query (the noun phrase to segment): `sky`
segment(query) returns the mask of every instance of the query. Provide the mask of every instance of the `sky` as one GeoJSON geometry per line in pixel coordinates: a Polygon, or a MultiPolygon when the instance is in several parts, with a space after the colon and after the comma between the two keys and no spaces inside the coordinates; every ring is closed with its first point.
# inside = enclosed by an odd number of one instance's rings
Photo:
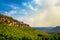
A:
{"type": "Polygon", "coordinates": [[[49,27],[60,26],[60,0],[0,0],[0,14],[2,14],[13,17],[15,19],[20,20],[18,21],[22,21],[27,24],[28,24],[32,27],[49,27]]]}

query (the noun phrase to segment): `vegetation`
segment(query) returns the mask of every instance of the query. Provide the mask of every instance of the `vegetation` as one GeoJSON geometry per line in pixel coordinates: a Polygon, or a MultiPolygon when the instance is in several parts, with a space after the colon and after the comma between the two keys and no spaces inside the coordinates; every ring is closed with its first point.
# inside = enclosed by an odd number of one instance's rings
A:
{"type": "Polygon", "coordinates": [[[44,37],[46,36],[44,35],[48,36],[47,33],[41,31],[41,33],[38,31],[31,28],[21,28],[13,26],[11,26],[0,24],[0,39],[4,39],[2,40],[7,39],[11,40],[9,39],[14,40],[16,39],[17,40],[23,39],[21,40],[29,40],[27,39],[31,40],[35,40],[38,39],[39,35],[38,37],[38,34],[42,35],[41,37],[45,36],[44,37]],[[43,33],[44,33],[45,34],[43,34],[43,33]]]}
{"type": "Polygon", "coordinates": [[[60,38],[60,33],[50,34],[49,34],[45,32],[40,31],[32,29],[33,28],[22,28],[11,26],[0,24],[0,40],[59,40],[60,38]]]}
{"type": "MultiPolygon", "coordinates": [[[[22,28],[21,26],[17,27],[18,26],[12,26],[11,24],[11,26],[7,24],[5,24],[5,23],[2,19],[2,22],[0,19],[0,40],[59,40],[60,38],[60,32],[53,34],[49,34],[45,32],[37,30],[34,29],[29,27],[28,25],[28,27],[24,27],[22,28]]],[[[22,26],[23,26],[23,25],[22,24],[22,26]]],[[[25,24],[25,26],[26,26],[26,25],[25,24]]]]}

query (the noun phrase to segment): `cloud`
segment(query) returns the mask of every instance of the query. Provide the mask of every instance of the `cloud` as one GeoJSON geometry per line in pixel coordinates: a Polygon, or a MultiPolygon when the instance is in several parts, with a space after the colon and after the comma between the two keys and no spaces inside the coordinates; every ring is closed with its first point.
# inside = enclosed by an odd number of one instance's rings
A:
{"type": "Polygon", "coordinates": [[[47,17],[47,10],[43,10],[45,11],[41,11],[35,12],[37,13],[30,17],[26,17],[28,18],[24,20],[25,22],[25,23],[29,24],[34,27],[38,27],[36,26],[40,27],[38,26],[44,26],[42,25],[46,26],[42,23],[46,23],[44,22],[46,15],[47,17]]]}
{"type": "Polygon", "coordinates": [[[42,5],[41,0],[32,0],[36,3],[34,4],[41,5],[42,5]]]}
{"type": "Polygon", "coordinates": [[[37,11],[38,9],[39,8],[34,8],[32,4],[24,2],[23,1],[22,5],[33,11],[37,11]]]}
{"type": "Polygon", "coordinates": [[[22,5],[27,6],[27,3],[25,2],[23,2],[22,5]]]}
{"type": "Polygon", "coordinates": [[[17,12],[13,10],[12,10],[8,12],[5,12],[6,15],[11,15],[17,12]]]}
{"type": "Polygon", "coordinates": [[[36,14],[30,17],[26,17],[28,18],[24,21],[34,27],[37,26],[47,27],[47,26],[51,27],[56,26],[60,26],[60,6],[56,6],[56,5],[58,2],[58,0],[46,0],[46,1],[48,5],[48,7],[46,9],[37,11],[38,12],[34,13],[36,14]],[[28,19],[29,19],[29,20],[28,21],[28,19]]]}
{"type": "Polygon", "coordinates": [[[33,0],[36,6],[37,4],[40,8],[40,6],[44,7],[46,8],[41,9],[37,7],[34,7],[33,4],[29,3],[23,3],[23,5],[27,8],[29,9],[27,10],[19,8],[21,7],[12,6],[10,6],[14,9],[8,12],[6,12],[4,12],[8,14],[9,12],[9,15],[17,14],[15,15],[17,16],[13,16],[15,19],[20,20],[32,26],[33,27],[45,27],[58,26],[56,25],[60,26],[60,6],[56,6],[58,3],[60,5],[58,0],[45,0],[45,3],[44,0],[43,1],[42,3],[41,0],[33,0]],[[44,6],[42,6],[42,5],[43,5],[44,6]]]}
{"type": "Polygon", "coordinates": [[[33,11],[37,11],[38,9],[39,8],[35,8],[30,4],[27,6],[33,11]]]}
{"type": "Polygon", "coordinates": [[[11,5],[7,5],[13,9],[18,9],[19,7],[13,4],[11,5]]]}
{"type": "Polygon", "coordinates": [[[11,4],[13,5],[7,5],[13,9],[9,11],[5,11],[4,14],[10,16],[11,16],[15,19],[22,21],[23,21],[23,17],[26,17],[28,14],[26,10],[24,9],[22,9],[18,6],[11,4]]]}

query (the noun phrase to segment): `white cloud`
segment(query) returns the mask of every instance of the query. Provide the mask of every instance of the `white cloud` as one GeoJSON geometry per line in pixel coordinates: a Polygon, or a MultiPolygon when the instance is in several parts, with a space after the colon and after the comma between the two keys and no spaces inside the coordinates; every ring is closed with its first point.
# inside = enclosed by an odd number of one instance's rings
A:
{"type": "Polygon", "coordinates": [[[21,14],[26,15],[28,14],[26,10],[25,9],[21,9],[21,8],[17,6],[12,4],[13,5],[7,5],[13,9],[9,11],[5,11],[5,14],[8,15],[12,15],[17,14],[17,15],[21,14]]]}
{"type": "Polygon", "coordinates": [[[40,11],[42,12],[39,11],[34,15],[30,17],[26,17],[28,18],[23,21],[28,24],[29,24],[34,27],[40,26],[44,25],[41,23],[43,23],[43,19],[44,21],[47,14],[47,10],[43,10],[45,11],[40,11]]]}
{"type": "Polygon", "coordinates": [[[39,8],[35,8],[30,4],[27,6],[33,11],[37,11],[38,9],[39,8]]]}
{"type": "Polygon", "coordinates": [[[22,5],[26,6],[29,5],[25,2],[23,2],[22,5]]]}
{"type": "Polygon", "coordinates": [[[39,8],[34,8],[32,4],[23,2],[22,5],[28,8],[29,9],[31,9],[33,11],[37,11],[38,9],[39,8]]]}
{"type": "MultiPolygon", "coordinates": [[[[48,7],[42,10],[34,8],[31,4],[26,5],[28,4],[24,4],[25,6],[30,8],[31,10],[30,9],[30,14],[32,9],[32,11],[34,14],[33,16],[32,14],[28,16],[27,17],[28,13],[27,11],[23,9],[24,10],[20,9],[19,8],[19,13],[26,13],[26,15],[21,17],[22,18],[20,19],[20,16],[19,18],[15,18],[19,20],[23,20],[22,21],[34,27],[37,26],[44,26],[42,27],[49,26],[55,26],[60,25],[60,6],[56,6],[56,4],[60,1],[56,0],[46,0],[46,2],[48,6],[48,7]],[[22,11],[21,12],[21,10],[22,10],[22,11]],[[34,12],[35,11],[37,12],[34,12]],[[31,15],[32,15],[32,16],[31,17],[31,15]]],[[[34,0],[36,4],[41,5],[41,1],[39,0],[34,0]]],[[[11,11],[7,13],[13,14],[13,11],[11,11]]],[[[46,6],[45,4],[44,6],[46,6]]],[[[15,8],[14,7],[14,9],[15,9],[15,8]]],[[[18,10],[18,9],[17,8],[17,10],[18,10]]],[[[15,13],[16,13],[16,12],[15,11],[15,13]]],[[[17,13],[18,13],[18,12],[17,11],[17,13]]]]}
{"type": "Polygon", "coordinates": [[[5,11],[4,14],[10,16],[11,16],[15,19],[23,21],[25,19],[22,17],[26,17],[28,14],[26,10],[25,9],[21,9],[21,8],[15,5],[16,6],[12,5],[7,5],[13,9],[9,11],[5,11]]]}
{"type": "Polygon", "coordinates": [[[42,5],[42,4],[41,0],[32,0],[38,5],[42,5]]]}
{"type": "Polygon", "coordinates": [[[12,10],[8,12],[6,10],[5,15],[6,15],[10,16],[17,13],[15,10],[12,10]]]}
{"type": "Polygon", "coordinates": [[[15,5],[7,5],[13,9],[17,9],[20,8],[15,5]]]}
{"type": "Polygon", "coordinates": [[[51,26],[57,26],[58,25],[59,27],[60,23],[60,6],[55,6],[58,2],[58,0],[46,0],[48,5],[49,6],[45,9],[41,11],[38,11],[35,13],[36,14],[31,17],[26,17],[28,18],[24,21],[34,27],[37,26],[44,26],[42,27],[51,26]],[[29,20],[28,21],[28,19],[29,19],[29,20]]]}

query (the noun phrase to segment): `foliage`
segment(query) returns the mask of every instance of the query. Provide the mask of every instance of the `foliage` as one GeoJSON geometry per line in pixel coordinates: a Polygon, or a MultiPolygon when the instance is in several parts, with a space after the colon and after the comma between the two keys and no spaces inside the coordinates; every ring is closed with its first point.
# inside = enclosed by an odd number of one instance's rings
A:
{"type": "Polygon", "coordinates": [[[36,30],[31,28],[22,28],[14,26],[10,26],[2,23],[4,22],[0,21],[0,40],[60,40],[60,32],[53,34],[49,34],[45,32],[36,30]]]}

